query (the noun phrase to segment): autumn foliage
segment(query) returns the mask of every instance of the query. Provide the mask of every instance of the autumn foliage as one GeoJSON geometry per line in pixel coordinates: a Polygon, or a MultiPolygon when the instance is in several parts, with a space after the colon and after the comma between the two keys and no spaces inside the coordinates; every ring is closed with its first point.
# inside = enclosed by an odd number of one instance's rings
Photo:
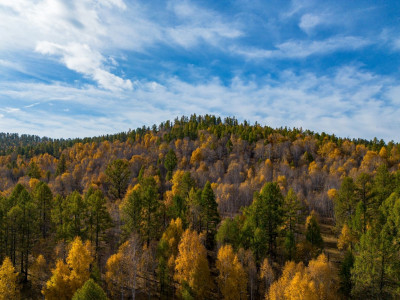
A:
{"type": "Polygon", "coordinates": [[[64,140],[0,134],[0,257],[2,261],[0,272],[0,297],[6,299],[31,298],[62,299],[81,298],[92,294],[104,296],[103,292],[112,299],[177,297],[187,299],[211,298],[242,299],[262,297],[269,299],[337,299],[341,297],[392,299],[400,296],[399,222],[400,218],[400,144],[378,140],[352,140],[296,128],[272,128],[258,124],[239,123],[236,119],[194,115],[118,134],[84,139],[64,140]]]}

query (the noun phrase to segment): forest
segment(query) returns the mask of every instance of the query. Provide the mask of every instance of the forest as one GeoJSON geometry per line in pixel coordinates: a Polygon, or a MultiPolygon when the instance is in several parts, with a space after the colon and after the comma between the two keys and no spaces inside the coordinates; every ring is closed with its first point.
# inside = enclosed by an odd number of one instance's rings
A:
{"type": "Polygon", "coordinates": [[[231,118],[193,115],[117,134],[81,139],[54,139],[6,133],[0,135],[0,299],[261,299],[398,299],[400,295],[400,144],[390,141],[341,138],[325,133],[317,133],[299,128],[273,128],[231,118]]]}

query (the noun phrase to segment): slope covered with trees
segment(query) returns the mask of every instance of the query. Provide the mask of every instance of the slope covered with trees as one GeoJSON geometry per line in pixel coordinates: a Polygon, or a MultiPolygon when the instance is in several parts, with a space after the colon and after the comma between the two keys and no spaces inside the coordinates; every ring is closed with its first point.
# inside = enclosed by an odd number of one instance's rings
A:
{"type": "Polygon", "coordinates": [[[0,163],[0,261],[0,293],[10,293],[7,299],[22,297],[28,299],[84,299],[91,297],[118,299],[133,299],[142,297],[200,299],[331,299],[368,296],[379,299],[388,299],[400,296],[399,248],[400,232],[400,145],[381,141],[351,140],[299,129],[275,129],[257,124],[239,123],[236,119],[194,115],[148,128],[142,128],[115,135],[84,139],[60,140],[8,134],[2,135],[0,163]],[[323,238],[327,227],[333,242],[323,238]]]}

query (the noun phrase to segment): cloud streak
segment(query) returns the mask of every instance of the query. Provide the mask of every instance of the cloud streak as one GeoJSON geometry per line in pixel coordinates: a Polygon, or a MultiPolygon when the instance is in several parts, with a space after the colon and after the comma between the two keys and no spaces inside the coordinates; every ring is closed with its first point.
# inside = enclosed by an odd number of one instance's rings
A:
{"type": "Polygon", "coordinates": [[[61,56],[63,62],[67,68],[82,74],[96,81],[102,87],[109,90],[114,91],[127,89],[128,90],[132,90],[132,83],[129,79],[125,80],[105,70],[104,61],[105,63],[105,58],[98,52],[91,49],[88,45],[72,43],[65,46],[60,45],[48,42],[39,42],[36,48],[36,51],[42,54],[61,56]]]}
{"type": "Polygon", "coordinates": [[[290,40],[275,46],[274,50],[256,49],[252,48],[248,49],[242,49],[232,48],[233,51],[250,59],[271,59],[275,58],[282,59],[302,59],[314,55],[327,55],[337,51],[353,51],[370,45],[372,42],[364,38],[353,36],[337,36],[327,39],[318,41],[314,40],[308,41],[302,41],[290,40]]]}
{"type": "MultiPolygon", "coordinates": [[[[227,86],[217,79],[195,84],[187,83],[175,78],[160,83],[143,81],[137,83],[134,90],[113,92],[101,90],[90,87],[80,89],[61,85],[12,84],[7,86],[1,86],[0,97],[8,97],[18,102],[26,97],[26,91],[30,90],[32,100],[48,98],[50,102],[69,109],[68,115],[64,110],[52,113],[51,118],[44,118],[43,102],[38,108],[32,107],[28,110],[23,107],[18,108],[20,126],[23,130],[23,119],[33,120],[28,126],[36,133],[59,137],[89,136],[122,131],[132,128],[149,125],[182,115],[214,113],[223,116],[238,116],[240,120],[256,121],[273,127],[292,126],[333,133],[343,137],[366,138],[370,139],[377,136],[388,141],[394,137],[400,124],[396,117],[400,112],[395,96],[400,89],[400,83],[384,77],[352,67],[338,69],[328,76],[318,77],[310,73],[297,74],[285,71],[279,74],[279,81],[266,78],[260,82],[248,81],[241,78],[234,78],[227,86]],[[69,124],[66,131],[64,124],[69,124]],[[384,103],[391,101],[390,106],[384,103]],[[76,123],[77,115],[81,116],[76,123]]],[[[0,125],[3,129],[11,130],[8,113],[15,113],[6,109],[0,125]]]]}

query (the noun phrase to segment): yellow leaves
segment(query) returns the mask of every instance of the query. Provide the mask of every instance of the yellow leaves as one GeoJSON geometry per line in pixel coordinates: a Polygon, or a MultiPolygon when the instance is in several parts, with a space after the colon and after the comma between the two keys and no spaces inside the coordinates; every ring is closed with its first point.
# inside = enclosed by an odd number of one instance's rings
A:
{"type": "Polygon", "coordinates": [[[185,173],[185,171],[184,170],[180,170],[178,169],[173,175],[172,180],[171,178],[172,186],[172,192],[173,196],[178,195],[180,192],[182,188],[181,186],[182,184],[182,179],[185,173]]]}
{"type": "Polygon", "coordinates": [[[106,264],[106,281],[110,290],[114,296],[119,292],[125,287],[129,287],[133,290],[137,288],[138,280],[137,276],[139,271],[140,264],[141,258],[141,247],[139,242],[137,236],[132,236],[131,238],[120,246],[117,253],[110,256],[106,264]]]}
{"type": "Polygon", "coordinates": [[[70,282],[71,288],[75,291],[79,288],[89,279],[90,275],[90,266],[93,262],[94,259],[91,252],[91,245],[88,240],[84,245],[81,240],[78,236],[73,242],[67,258],[67,264],[71,269],[70,282]]]}
{"type": "Polygon", "coordinates": [[[270,158],[266,159],[265,164],[266,167],[272,167],[272,163],[270,159],[268,159],[270,158]]]}
{"type": "Polygon", "coordinates": [[[72,242],[70,251],[66,260],[68,264],[65,264],[62,260],[58,260],[56,264],[56,268],[52,270],[52,276],[47,283],[43,293],[47,299],[70,299],[77,289],[78,289],[90,278],[90,267],[94,259],[91,252],[91,245],[89,241],[84,244],[80,238],[76,237],[74,241],[72,242]]]}
{"type": "Polygon", "coordinates": [[[336,189],[332,188],[331,190],[330,188],[327,192],[327,196],[328,194],[329,199],[333,200],[337,195],[338,193],[336,189]]]}
{"type": "Polygon", "coordinates": [[[277,182],[281,190],[284,190],[285,189],[287,185],[287,181],[286,176],[282,175],[279,175],[277,178],[277,182]]]}
{"type": "Polygon", "coordinates": [[[382,158],[377,152],[373,151],[367,151],[361,163],[360,169],[367,173],[371,172],[377,168],[382,162],[382,158]]]}
{"type": "Polygon", "coordinates": [[[380,151],[379,154],[379,156],[385,159],[387,159],[388,155],[388,153],[386,147],[383,146],[380,151]]]}
{"type": "Polygon", "coordinates": [[[123,256],[121,251],[118,251],[118,253],[111,255],[107,261],[106,266],[106,281],[108,285],[109,290],[115,293],[115,289],[119,290],[118,289],[123,286],[126,280],[124,269],[124,261],[123,256]]]}
{"type": "Polygon", "coordinates": [[[351,245],[354,239],[349,228],[347,224],[345,224],[342,229],[341,231],[341,235],[339,237],[337,245],[338,249],[342,251],[343,250],[347,250],[351,245]]]}
{"type": "Polygon", "coordinates": [[[323,299],[332,300],[337,299],[338,280],[335,267],[329,262],[324,254],[320,254],[317,259],[310,261],[308,266],[307,271],[311,278],[315,283],[316,290],[318,295],[318,299],[323,299]]]}
{"type": "Polygon", "coordinates": [[[320,148],[318,151],[318,153],[322,156],[326,158],[333,159],[335,159],[339,157],[341,153],[340,152],[335,143],[328,141],[330,142],[325,142],[320,148]]]}
{"type": "Polygon", "coordinates": [[[217,279],[219,288],[225,300],[226,299],[246,299],[246,292],[247,280],[245,272],[241,264],[238,259],[237,255],[234,253],[231,245],[224,245],[218,252],[216,266],[219,272],[219,275],[217,279]]]}
{"type": "Polygon", "coordinates": [[[203,158],[203,156],[202,149],[200,148],[196,148],[198,149],[195,149],[192,153],[190,161],[191,164],[194,165],[198,164],[203,158]]]}
{"type": "Polygon", "coordinates": [[[166,230],[163,234],[161,240],[166,242],[169,248],[169,255],[166,256],[170,256],[172,255],[176,257],[176,256],[178,252],[178,245],[180,240],[183,233],[183,229],[182,220],[179,218],[175,219],[177,220],[172,220],[166,230]]]}
{"type": "Polygon", "coordinates": [[[31,190],[35,190],[34,189],[39,182],[40,182],[39,180],[35,178],[31,178],[29,181],[29,186],[31,190]]]}
{"type": "Polygon", "coordinates": [[[304,272],[297,272],[291,281],[288,287],[285,291],[285,299],[292,300],[319,300],[317,292],[315,287],[315,283],[313,282],[308,274],[304,272]]]}
{"type": "Polygon", "coordinates": [[[303,272],[304,266],[302,263],[296,264],[294,261],[290,261],[285,264],[282,274],[282,275],[277,281],[273,282],[268,292],[267,291],[266,299],[272,300],[276,300],[287,299],[285,296],[285,292],[286,290],[289,286],[293,278],[297,272],[303,272]]]}
{"type": "Polygon", "coordinates": [[[320,170],[320,169],[316,162],[314,161],[312,161],[309,165],[308,172],[309,170],[309,174],[313,174],[320,170]]]}
{"type": "Polygon", "coordinates": [[[183,293],[184,284],[188,285],[196,295],[199,298],[204,298],[212,283],[210,277],[210,273],[208,265],[206,249],[201,242],[198,234],[194,231],[187,229],[183,234],[178,247],[179,252],[175,262],[175,272],[174,279],[180,283],[179,292],[183,293]]]}
{"type": "Polygon", "coordinates": [[[66,264],[61,260],[56,261],[56,267],[52,271],[52,276],[48,282],[47,280],[46,286],[42,292],[44,295],[46,300],[66,300],[71,299],[74,292],[70,289],[69,282],[70,270],[66,264]]]}
{"type": "Polygon", "coordinates": [[[325,255],[321,254],[317,259],[310,261],[309,266],[305,268],[302,263],[296,264],[293,262],[286,263],[281,277],[271,285],[271,288],[265,298],[271,300],[285,299],[295,300],[302,299],[307,300],[320,299],[333,300],[338,298],[337,289],[338,291],[338,279],[334,268],[331,263],[328,262],[325,255]]]}
{"type": "Polygon", "coordinates": [[[14,267],[10,259],[6,257],[3,262],[0,268],[0,300],[14,300],[20,299],[19,294],[19,290],[17,280],[18,273],[16,272],[14,267]]]}

